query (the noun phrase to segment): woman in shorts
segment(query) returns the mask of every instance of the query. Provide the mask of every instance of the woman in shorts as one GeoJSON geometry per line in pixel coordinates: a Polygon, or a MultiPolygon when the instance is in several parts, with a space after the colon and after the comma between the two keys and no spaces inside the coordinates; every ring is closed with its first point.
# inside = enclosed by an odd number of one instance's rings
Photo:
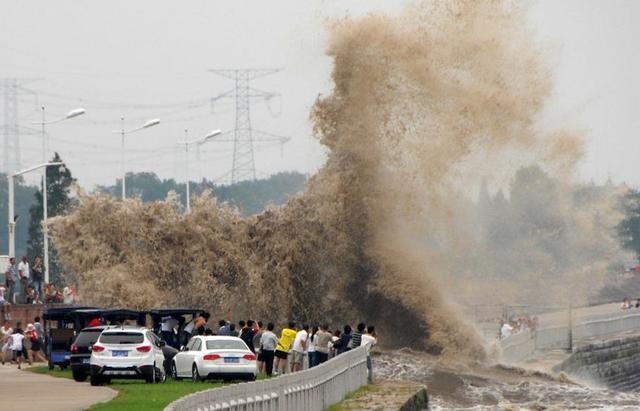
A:
{"type": "Polygon", "coordinates": [[[27,327],[26,337],[31,343],[31,347],[28,354],[30,361],[38,361],[47,362],[47,359],[43,356],[42,351],[41,342],[38,337],[37,332],[33,324],[29,324],[27,327]]]}

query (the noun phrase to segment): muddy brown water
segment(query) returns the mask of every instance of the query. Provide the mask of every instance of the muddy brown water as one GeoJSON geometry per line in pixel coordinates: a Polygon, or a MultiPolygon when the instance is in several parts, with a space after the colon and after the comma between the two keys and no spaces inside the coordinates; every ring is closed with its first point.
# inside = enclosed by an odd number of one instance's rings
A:
{"type": "Polygon", "coordinates": [[[623,392],[582,385],[541,373],[497,365],[470,365],[452,362],[444,362],[436,357],[405,350],[374,353],[374,370],[376,378],[408,381],[426,385],[429,393],[431,409],[436,410],[584,410],[640,410],[640,394],[623,392]]]}

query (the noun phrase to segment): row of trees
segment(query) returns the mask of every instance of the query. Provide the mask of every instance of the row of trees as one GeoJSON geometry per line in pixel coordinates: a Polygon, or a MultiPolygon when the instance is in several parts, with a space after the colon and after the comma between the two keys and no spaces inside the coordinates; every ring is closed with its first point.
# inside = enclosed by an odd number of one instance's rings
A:
{"type": "MultiPolygon", "coordinates": [[[[263,211],[267,206],[283,204],[291,196],[303,189],[306,176],[295,172],[283,172],[262,180],[241,182],[236,184],[219,186],[205,180],[198,183],[192,183],[192,193],[199,194],[208,189],[212,190],[220,201],[230,203],[239,209],[243,215],[251,215],[263,211]]],[[[31,259],[37,255],[43,255],[42,217],[43,212],[41,188],[26,183],[22,177],[17,177],[15,183],[15,213],[18,218],[16,226],[16,257],[26,255],[31,259]]],[[[169,192],[173,191],[179,194],[184,205],[185,201],[185,185],[172,179],[160,179],[154,172],[127,173],[127,197],[140,197],[145,202],[160,201],[166,199],[169,192]]],[[[70,170],[65,167],[52,167],[47,171],[48,218],[63,214],[71,208],[75,201],[72,190],[75,180],[70,170]]],[[[0,242],[6,249],[8,241],[8,201],[0,201],[0,242]]],[[[59,281],[61,272],[56,247],[50,242],[49,258],[50,264],[50,278],[54,281],[59,281]]],[[[97,191],[111,194],[117,198],[121,192],[121,179],[115,185],[97,187],[97,191]]],[[[6,174],[0,172],[0,198],[8,200],[8,182],[6,174]]],[[[52,161],[63,161],[61,157],[56,153],[52,161]]]]}

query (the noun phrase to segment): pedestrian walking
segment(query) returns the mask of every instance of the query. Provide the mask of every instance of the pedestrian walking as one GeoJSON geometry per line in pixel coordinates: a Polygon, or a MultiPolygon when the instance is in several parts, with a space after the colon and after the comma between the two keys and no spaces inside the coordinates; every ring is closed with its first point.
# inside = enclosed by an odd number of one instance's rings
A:
{"type": "Polygon", "coordinates": [[[274,324],[270,322],[267,325],[267,330],[261,334],[260,344],[261,348],[261,353],[264,363],[264,365],[267,376],[272,376],[273,372],[274,359],[276,351],[276,347],[280,344],[280,342],[273,331],[274,329],[274,324]]]}
{"type": "Polygon", "coordinates": [[[28,356],[30,364],[35,361],[47,362],[47,359],[43,356],[42,351],[42,347],[39,339],[37,333],[35,326],[32,324],[28,324],[25,335],[25,339],[30,341],[31,346],[28,352],[28,356]]]}
{"type": "Polygon", "coordinates": [[[16,326],[11,335],[11,345],[13,352],[15,358],[18,366],[17,368],[21,370],[22,360],[23,357],[28,360],[27,353],[23,344],[24,338],[25,338],[23,330],[21,328],[21,322],[17,321],[16,326]]]}

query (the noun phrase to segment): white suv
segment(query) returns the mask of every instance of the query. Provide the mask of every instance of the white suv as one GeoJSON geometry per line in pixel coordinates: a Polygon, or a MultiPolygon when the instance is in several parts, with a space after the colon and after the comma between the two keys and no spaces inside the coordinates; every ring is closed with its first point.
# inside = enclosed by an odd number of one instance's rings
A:
{"type": "Polygon", "coordinates": [[[164,343],[154,333],[147,329],[138,327],[117,326],[105,329],[91,349],[90,368],[90,379],[91,385],[99,385],[110,382],[111,378],[143,378],[147,383],[164,382],[166,378],[164,363],[165,359],[162,350],[164,343]]]}

